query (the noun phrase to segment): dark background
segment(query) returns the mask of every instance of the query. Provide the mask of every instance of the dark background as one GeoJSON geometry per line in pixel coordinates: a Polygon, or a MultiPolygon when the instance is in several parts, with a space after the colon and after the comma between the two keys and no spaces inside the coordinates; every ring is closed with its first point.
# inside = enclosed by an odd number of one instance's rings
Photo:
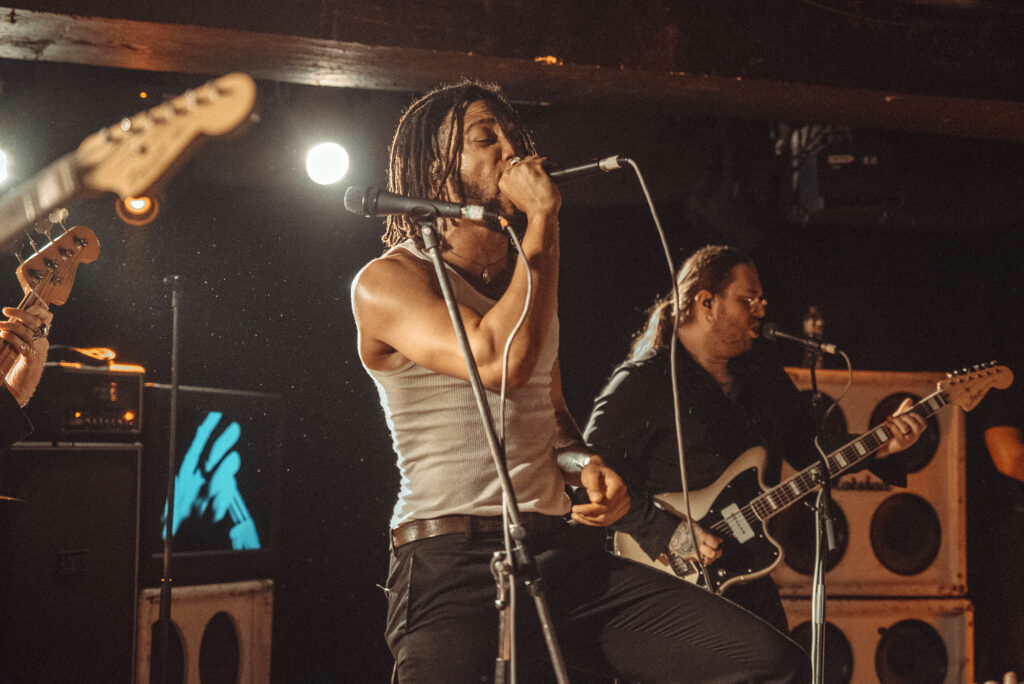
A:
{"type": "MultiPolygon", "coordinates": [[[[148,382],[170,381],[171,310],[163,277],[176,273],[183,281],[180,381],[184,384],[281,393],[290,414],[280,476],[281,563],[275,589],[273,672],[275,681],[383,681],[391,664],[382,640],[387,526],[397,487],[390,441],[373,384],[359,366],[348,298],[351,281],[361,266],[382,252],[380,222],[347,214],[341,201],[347,185],[383,185],[387,145],[398,115],[414,94],[260,82],[260,122],[238,137],[207,142],[162,193],[160,217],[144,228],[119,222],[110,195],[72,204],[69,224],[92,227],[102,243],[99,261],[80,267],[69,303],[56,311],[52,343],[77,347],[112,346],[121,360],[146,366],[148,382]],[[304,177],[304,155],[308,145],[330,136],[348,147],[353,160],[349,175],[337,186],[318,187],[304,177]]],[[[878,156],[878,165],[834,172],[821,165],[815,212],[800,212],[791,187],[790,159],[776,153],[780,122],[690,116],[673,108],[582,100],[575,105],[520,104],[540,149],[554,160],[571,162],[617,153],[634,158],[650,183],[675,261],[707,242],[729,242],[755,251],[772,318],[782,330],[798,331],[808,305],[822,308],[827,338],[846,350],[858,370],[951,370],[1017,352],[1024,326],[1018,265],[1022,254],[1021,143],[854,129],[836,149],[878,156]]],[[[578,422],[585,422],[592,398],[623,354],[647,304],[672,282],[637,180],[628,170],[562,187],[561,357],[566,397],[578,422]]],[[[0,60],[0,144],[15,161],[13,185],[73,149],[87,134],[203,81],[196,75],[0,60]]],[[[969,471],[990,479],[992,470],[974,446],[968,458],[969,471]]],[[[11,258],[5,305],[21,299],[11,258]]],[[[798,352],[783,351],[784,360],[797,361],[798,352]]]]}

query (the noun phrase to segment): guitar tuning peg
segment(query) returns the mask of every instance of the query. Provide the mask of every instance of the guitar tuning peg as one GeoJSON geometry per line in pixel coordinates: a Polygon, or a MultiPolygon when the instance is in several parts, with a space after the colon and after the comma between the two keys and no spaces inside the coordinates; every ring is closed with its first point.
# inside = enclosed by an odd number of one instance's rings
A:
{"type": "Polygon", "coordinates": [[[33,230],[37,233],[47,236],[48,240],[50,237],[50,231],[52,228],[52,223],[46,219],[37,219],[33,224],[33,230]]]}
{"type": "Polygon", "coordinates": [[[60,226],[66,233],[67,229],[65,222],[69,215],[68,209],[61,207],[50,212],[47,218],[51,224],[61,225],[60,226]]]}
{"type": "Polygon", "coordinates": [[[38,247],[32,237],[27,228],[23,230],[25,238],[33,253],[38,255],[39,251],[38,247]]]}

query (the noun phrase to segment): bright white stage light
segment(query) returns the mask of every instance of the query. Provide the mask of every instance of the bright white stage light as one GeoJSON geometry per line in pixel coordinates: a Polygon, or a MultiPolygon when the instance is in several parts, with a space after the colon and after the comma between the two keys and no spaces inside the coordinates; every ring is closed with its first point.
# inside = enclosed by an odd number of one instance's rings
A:
{"type": "Polygon", "coordinates": [[[8,158],[6,154],[3,150],[0,150],[0,184],[6,181],[8,177],[8,158]]]}
{"type": "Polygon", "coordinates": [[[149,210],[151,203],[150,197],[131,197],[124,202],[132,213],[141,214],[149,210]]]}
{"type": "Polygon", "coordinates": [[[339,181],[346,175],[349,165],[349,157],[347,152],[341,145],[331,142],[325,142],[313,146],[307,155],[306,164],[307,173],[311,180],[322,185],[330,185],[339,181]]]}

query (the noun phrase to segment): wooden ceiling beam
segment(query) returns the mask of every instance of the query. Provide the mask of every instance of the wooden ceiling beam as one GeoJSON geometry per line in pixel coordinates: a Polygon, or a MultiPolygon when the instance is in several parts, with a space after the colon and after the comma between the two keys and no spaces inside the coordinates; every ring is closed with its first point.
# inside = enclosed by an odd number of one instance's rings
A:
{"type": "Polygon", "coordinates": [[[240,69],[261,80],[346,88],[418,92],[464,76],[499,82],[513,99],[554,103],[609,102],[672,108],[687,116],[714,116],[799,123],[832,123],[860,127],[1024,142],[1024,102],[942,97],[776,82],[720,78],[714,76],[539,63],[461,53],[365,45],[357,43],[192,26],[90,17],[81,17],[0,7],[0,58],[70,63],[141,70],[217,75],[240,69]]]}

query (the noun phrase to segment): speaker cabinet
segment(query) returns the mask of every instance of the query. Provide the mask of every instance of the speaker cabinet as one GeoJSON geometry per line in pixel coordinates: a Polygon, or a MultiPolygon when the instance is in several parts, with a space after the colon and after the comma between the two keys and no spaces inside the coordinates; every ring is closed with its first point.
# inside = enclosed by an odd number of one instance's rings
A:
{"type": "Polygon", "coordinates": [[[0,493],[21,501],[0,500],[0,682],[68,682],[131,681],[133,669],[137,565],[138,503],[140,447],[126,444],[43,445],[22,442],[0,455],[0,493]]]}
{"type": "MultiPolygon", "coordinates": [[[[188,586],[173,589],[171,593],[171,628],[168,649],[168,681],[189,684],[262,684],[270,681],[270,664],[273,588],[272,580],[254,580],[234,583],[188,586]]],[[[160,592],[158,588],[143,589],[139,596],[136,683],[160,682],[158,675],[162,636],[159,622],[160,592]]]]}
{"type": "MultiPolygon", "coordinates": [[[[957,684],[974,681],[974,663],[973,608],[967,599],[829,599],[826,604],[825,647],[825,671],[823,680],[828,684],[872,684],[876,683],[957,684]]],[[[811,601],[807,599],[785,598],[784,602],[793,638],[809,651],[812,631],[811,601]]]]}
{"type": "MultiPolygon", "coordinates": [[[[893,487],[866,470],[840,476],[832,488],[838,548],[827,556],[826,584],[829,596],[963,596],[966,592],[965,432],[963,412],[956,406],[944,406],[928,419],[929,426],[915,445],[895,457],[905,459],[909,473],[907,488],[893,487]]],[[[852,386],[826,421],[829,431],[843,431],[859,435],[883,422],[907,395],[916,401],[934,393],[943,373],[854,372],[852,386]]],[[[783,595],[810,596],[815,552],[814,515],[810,508],[799,502],[771,520],[771,532],[784,548],[785,558],[772,574],[783,595]]],[[[841,395],[849,376],[845,371],[817,370],[818,389],[833,399],[841,395]]],[[[808,369],[787,369],[797,387],[811,395],[808,369]]],[[[794,474],[786,465],[782,478],[794,474]]]]}

